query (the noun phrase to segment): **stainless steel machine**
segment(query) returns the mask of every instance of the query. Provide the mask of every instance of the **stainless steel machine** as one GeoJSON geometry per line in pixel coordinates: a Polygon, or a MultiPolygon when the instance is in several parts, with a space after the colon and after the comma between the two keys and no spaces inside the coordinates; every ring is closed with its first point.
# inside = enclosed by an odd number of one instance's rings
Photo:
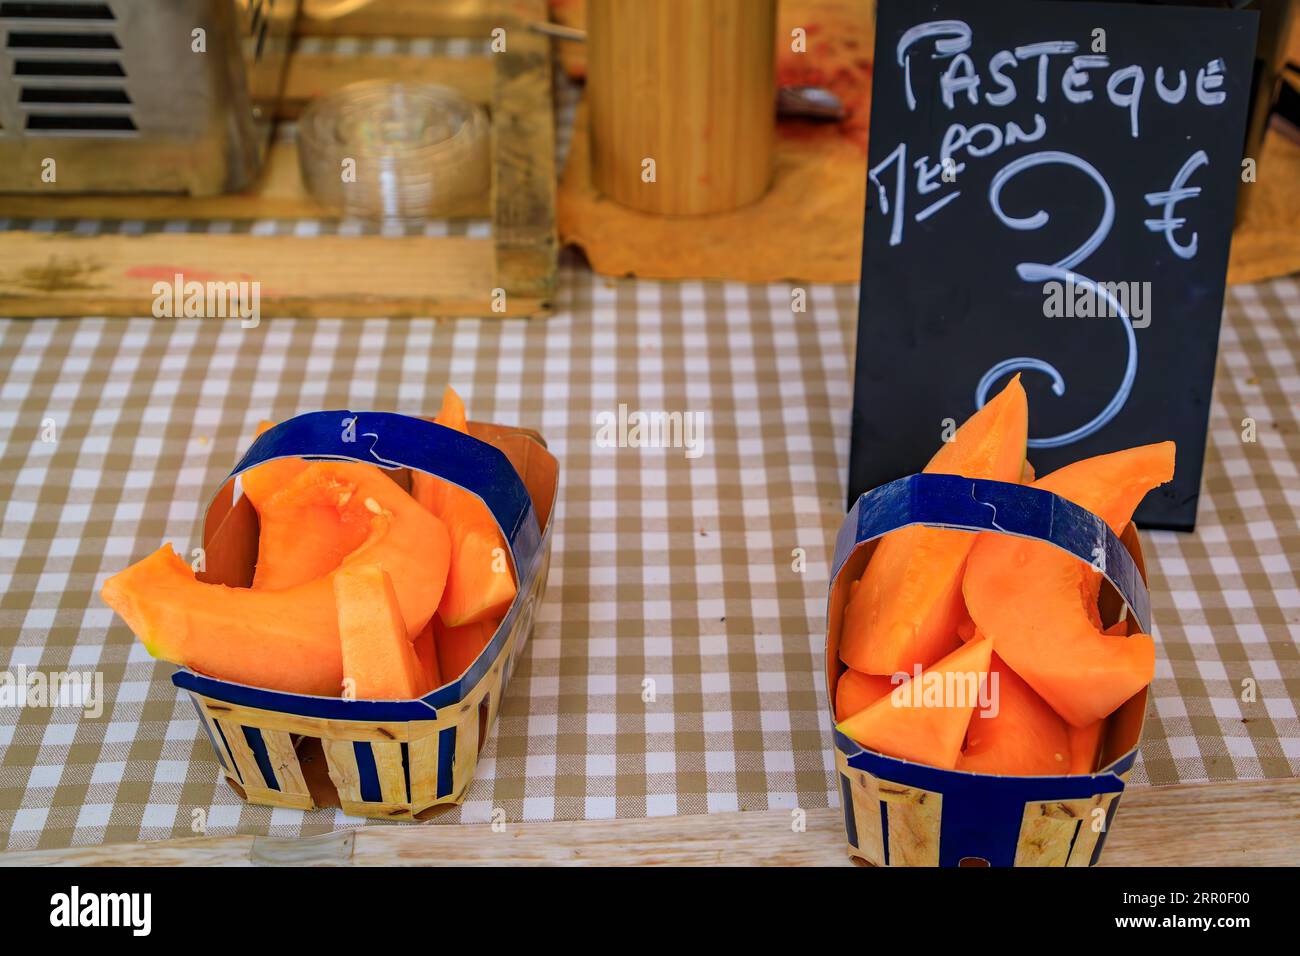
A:
{"type": "Polygon", "coordinates": [[[242,189],[254,180],[265,155],[300,0],[0,0],[0,192],[156,192],[207,195],[242,189]]]}

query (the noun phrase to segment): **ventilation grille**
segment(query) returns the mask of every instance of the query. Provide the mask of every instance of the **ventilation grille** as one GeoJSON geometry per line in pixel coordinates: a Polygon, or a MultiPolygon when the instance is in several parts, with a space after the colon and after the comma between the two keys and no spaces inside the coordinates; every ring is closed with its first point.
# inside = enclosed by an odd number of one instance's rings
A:
{"type": "Polygon", "coordinates": [[[3,0],[0,4],[0,25],[18,93],[17,102],[24,130],[37,135],[108,136],[118,137],[138,132],[131,99],[125,85],[126,76],[116,18],[109,3],[78,0],[3,0]]]}

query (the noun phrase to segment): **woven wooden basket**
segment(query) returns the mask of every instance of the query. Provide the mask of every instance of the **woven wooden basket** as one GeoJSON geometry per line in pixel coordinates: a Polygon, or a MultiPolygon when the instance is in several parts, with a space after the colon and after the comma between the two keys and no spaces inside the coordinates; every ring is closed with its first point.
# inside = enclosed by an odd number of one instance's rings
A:
{"type": "MultiPolygon", "coordinates": [[[[850,856],[858,863],[881,866],[1090,866],[1097,862],[1136,756],[1144,718],[1147,690],[1142,690],[1107,718],[1099,771],[1082,775],[1013,777],[940,769],[872,752],[835,729],[833,739],[850,856]]],[[[923,473],[887,484],[861,495],[846,518],[838,536],[829,597],[826,654],[828,697],[833,706],[835,686],[843,666],[839,659],[840,626],[851,582],[860,577],[880,536],[909,525],[998,532],[1047,541],[1091,564],[1101,548],[1107,583],[1101,594],[1103,620],[1115,620],[1125,605],[1130,632],[1150,633],[1150,609],[1142,555],[1135,528],[1130,525],[1120,537],[1113,534],[1102,519],[1053,494],[1026,486],[923,473]]]]}
{"type": "Polygon", "coordinates": [[[255,465],[279,457],[317,457],[361,461],[389,468],[395,480],[407,488],[412,467],[446,479],[478,495],[492,509],[508,545],[519,587],[515,600],[486,648],[465,674],[415,701],[346,700],[272,691],[220,680],[181,668],[172,681],[190,694],[229,785],[250,803],[304,809],[336,805],[351,815],[417,820],[440,806],[462,802],[500,706],[501,697],[532,628],[535,611],[544,594],[552,539],[550,522],[558,483],[558,464],[536,432],[470,422],[470,437],[421,419],[383,413],[332,411],[298,416],[259,437],[210,506],[205,520],[206,581],[245,587],[251,582],[257,547],[257,515],[245,497],[234,497],[234,476],[255,465]],[[352,418],[356,442],[340,444],[340,422],[352,418]]]}

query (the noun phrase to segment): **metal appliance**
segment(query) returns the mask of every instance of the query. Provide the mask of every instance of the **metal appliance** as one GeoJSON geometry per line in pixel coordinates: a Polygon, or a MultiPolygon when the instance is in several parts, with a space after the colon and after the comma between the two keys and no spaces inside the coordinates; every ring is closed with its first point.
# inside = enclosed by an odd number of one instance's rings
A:
{"type": "Polygon", "coordinates": [[[0,192],[151,192],[208,195],[239,190],[253,183],[265,155],[300,0],[0,0],[0,192]]]}

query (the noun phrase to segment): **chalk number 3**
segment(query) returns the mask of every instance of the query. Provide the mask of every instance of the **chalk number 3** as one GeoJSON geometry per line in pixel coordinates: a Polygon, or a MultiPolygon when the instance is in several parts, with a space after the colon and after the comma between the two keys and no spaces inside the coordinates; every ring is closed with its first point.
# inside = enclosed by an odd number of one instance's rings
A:
{"type": "MultiPolygon", "coordinates": [[[[1130,395],[1137,371],[1137,342],[1129,316],[1111,292],[1088,277],[1074,271],[1074,267],[1082,263],[1099,248],[1111,231],[1115,216],[1115,201],[1110,187],[1094,166],[1073,154],[1050,150],[1028,154],[1009,163],[994,176],[989,189],[989,200],[994,213],[1005,226],[1018,231],[1040,230],[1050,219],[1043,209],[1027,217],[1013,217],[1002,206],[1002,192],[1007,183],[1026,170],[1049,164],[1065,165],[1085,174],[1101,192],[1104,204],[1100,222],[1086,241],[1071,253],[1052,264],[1022,262],[1015,267],[1018,275],[1025,283],[1038,284],[1054,280],[1084,288],[1109,303],[1124,330],[1127,344],[1127,358],[1124,373],[1118,388],[1106,406],[1091,420],[1067,432],[1044,438],[1029,438],[1028,447],[1049,448],[1069,445],[1093,434],[1112,420],[1124,406],[1130,395]]],[[[1065,393],[1065,380],[1054,365],[1041,359],[1023,356],[1006,359],[990,368],[979,381],[976,390],[976,406],[983,407],[994,384],[1003,377],[1016,371],[1031,370],[1047,374],[1052,380],[1052,392],[1058,396],[1065,393]]]]}

